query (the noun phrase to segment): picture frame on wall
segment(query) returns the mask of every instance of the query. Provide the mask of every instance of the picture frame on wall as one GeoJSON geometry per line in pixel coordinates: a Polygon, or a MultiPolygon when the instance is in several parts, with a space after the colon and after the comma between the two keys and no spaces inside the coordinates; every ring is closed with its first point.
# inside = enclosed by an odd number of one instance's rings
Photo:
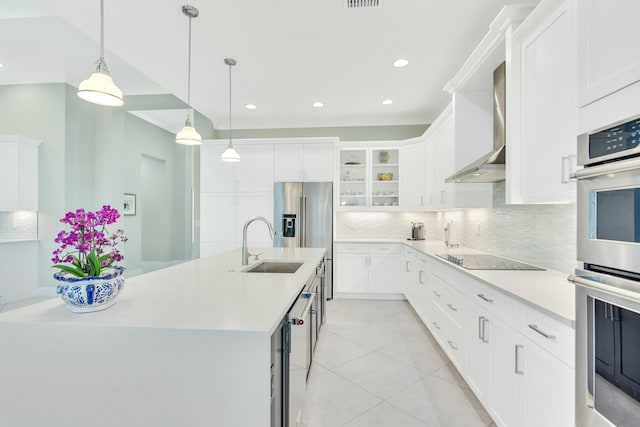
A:
{"type": "Polygon", "coordinates": [[[124,193],[123,208],[123,215],[136,215],[136,194],[124,193]]]}

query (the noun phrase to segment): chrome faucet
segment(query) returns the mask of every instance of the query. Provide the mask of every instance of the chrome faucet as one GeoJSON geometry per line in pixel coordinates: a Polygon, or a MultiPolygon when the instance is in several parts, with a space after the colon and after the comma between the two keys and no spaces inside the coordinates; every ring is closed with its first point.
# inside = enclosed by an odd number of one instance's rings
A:
{"type": "Polygon", "coordinates": [[[265,218],[260,216],[255,216],[257,217],[253,217],[246,221],[243,227],[243,232],[242,255],[242,265],[248,265],[248,259],[250,255],[247,249],[247,230],[249,225],[254,221],[259,220],[265,223],[268,227],[271,239],[273,240],[275,236],[275,232],[271,223],[265,218]]]}

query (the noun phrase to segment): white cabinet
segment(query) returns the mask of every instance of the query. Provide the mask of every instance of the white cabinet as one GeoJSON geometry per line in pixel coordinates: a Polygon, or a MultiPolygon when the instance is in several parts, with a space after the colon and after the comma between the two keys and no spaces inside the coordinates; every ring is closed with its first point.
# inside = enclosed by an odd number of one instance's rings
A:
{"type": "Polygon", "coordinates": [[[411,304],[499,427],[535,426],[574,427],[574,385],[575,331],[569,326],[491,286],[485,284],[449,265],[411,248],[405,248],[403,252],[404,270],[404,293],[411,304]],[[420,271],[425,271],[428,279],[424,280],[420,271]],[[423,304],[430,299],[431,305],[423,304]]]}
{"type": "Polygon", "coordinates": [[[335,249],[336,254],[334,263],[335,273],[334,289],[337,296],[353,296],[352,294],[368,295],[377,294],[400,294],[402,290],[401,254],[399,245],[373,244],[347,243],[337,243],[335,249]]]}
{"type": "MultiPolygon", "coordinates": [[[[424,170],[425,206],[430,209],[438,209],[480,207],[491,207],[493,203],[493,193],[491,184],[475,183],[446,183],[445,179],[452,175],[456,170],[475,160],[474,156],[475,152],[468,149],[461,144],[462,140],[466,138],[465,126],[469,126],[468,121],[465,117],[469,115],[468,111],[472,109],[468,98],[458,95],[458,105],[450,104],[425,132],[425,157],[424,170]]],[[[478,157],[487,153],[479,152],[478,157]]]]}
{"type": "Polygon", "coordinates": [[[7,211],[34,211],[38,210],[38,148],[40,141],[20,136],[1,136],[0,141],[0,210],[7,211]]]}
{"type": "Polygon", "coordinates": [[[576,183],[569,178],[576,168],[577,107],[576,102],[576,16],[573,1],[545,0],[538,6],[512,36],[513,64],[510,70],[511,86],[508,90],[507,110],[509,114],[507,130],[508,147],[507,154],[507,203],[551,203],[576,201],[576,183]]]}
{"type": "Polygon", "coordinates": [[[468,353],[466,369],[466,378],[467,382],[478,398],[485,406],[490,406],[491,368],[491,336],[492,319],[488,312],[475,304],[469,303],[466,310],[467,321],[465,343],[466,349],[468,353]],[[472,328],[473,324],[477,324],[477,330],[472,328]]]}
{"type": "Polygon", "coordinates": [[[640,52],[637,46],[637,27],[640,20],[640,2],[624,0],[581,0],[577,2],[578,12],[578,82],[579,86],[578,97],[581,106],[586,105],[634,83],[640,81],[640,52]]]}
{"type": "MultiPolygon", "coordinates": [[[[200,149],[201,192],[200,197],[200,232],[201,256],[209,255],[241,246],[242,240],[242,227],[246,220],[254,216],[262,216],[273,222],[273,144],[259,142],[255,143],[235,141],[235,145],[241,154],[241,161],[237,163],[221,162],[220,156],[226,147],[224,141],[205,141],[200,149]]],[[[269,247],[273,244],[266,228],[256,224],[248,230],[248,244],[252,247],[269,247]]]]}
{"type": "Polygon", "coordinates": [[[356,148],[352,147],[339,149],[338,156],[338,176],[336,180],[340,183],[337,196],[339,210],[356,210],[364,208],[380,210],[399,210],[401,200],[400,187],[401,178],[400,149],[396,147],[376,146],[375,148],[367,147],[356,148]]]}
{"type": "Polygon", "coordinates": [[[318,181],[333,181],[333,172],[334,156],[333,152],[334,142],[328,142],[320,143],[307,142],[303,143],[290,143],[274,144],[274,160],[275,182],[318,181]]]}
{"type": "Polygon", "coordinates": [[[423,140],[403,147],[401,154],[401,161],[403,172],[403,178],[401,184],[402,196],[402,206],[403,210],[423,210],[425,207],[425,188],[425,144],[423,140]]]}

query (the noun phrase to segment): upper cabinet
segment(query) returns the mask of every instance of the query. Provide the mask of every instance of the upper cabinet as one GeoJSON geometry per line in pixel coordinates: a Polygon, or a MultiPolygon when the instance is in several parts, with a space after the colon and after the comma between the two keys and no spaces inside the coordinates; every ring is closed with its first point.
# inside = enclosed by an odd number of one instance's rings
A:
{"type": "Polygon", "coordinates": [[[36,211],[38,207],[38,148],[40,141],[20,136],[0,136],[0,211],[36,211]]]}
{"type": "Polygon", "coordinates": [[[579,86],[578,97],[580,106],[586,105],[634,83],[640,81],[640,51],[638,47],[638,23],[640,19],[640,2],[625,0],[580,0],[577,5],[579,21],[578,30],[579,42],[578,47],[579,57],[578,78],[579,86]]]}
{"type": "Polygon", "coordinates": [[[339,210],[349,210],[365,208],[380,210],[399,210],[401,198],[400,185],[401,179],[400,146],[388,146],[378,145],[366,147],[361,145],[338,149],[338,176],[336,180],[339,184],[339,188],[337,196],[339,210]]]}
{"type": "Polygon", "coordinates": [[[401,183],[402,201],[402,206],[403,210],[422,210],[426,208],[425,203],[425,142],[420,138],[416,138],[417,142],[412,142],[402,148],[401,155],[401,162],[403,169],[403,178],[401,183]]]}
{"type": "Polygon", "coordinates": [[[636,0],[576,0],[578,43],[578,101],[580,108],[578,114],[578,134],[600,130],[636,116],[640,113],[637,100],[640,96],[640,51],[637,46],[637,28],[640,21],[640,3],[636,0]]]}
{"type": "Polygon", "coordinates": [[[507,175],[506,202],[512,204],[552,203],[576,201],[576,186],[570,175],[575,172],[576,162],[577,107],[576,98],[577,86],[575,77],[577,69],[576,48],[577,43],[576,18],[574,0],[543,0],[539,5],[513,34],[511,46],[511,60],[507,69],[507,152],[506,169],[507,175]]]}
{"type": "Polygon", "coordinates": [[[324,138],[323,141],[314,141],[320,138],[300,143],[278,143],[274,144],[274,177],[276,182],[321,181],[333,181],[334,146],[335,141],[324,138]]]}

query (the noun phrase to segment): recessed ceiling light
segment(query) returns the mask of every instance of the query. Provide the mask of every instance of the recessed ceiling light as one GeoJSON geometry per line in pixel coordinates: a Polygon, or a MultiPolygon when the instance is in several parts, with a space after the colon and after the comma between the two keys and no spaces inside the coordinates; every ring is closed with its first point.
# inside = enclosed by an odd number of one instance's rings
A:
{"type": "Polygon", "coordinates": [[[256,105],[252,104],[247,104],[245,107],[248,109],[253,110],[257,108],[256,105]]]}
{"type": "Polygon", "coordinates": [[[313,105],[313,107],[319,108],[324,107],[324,104],[321,102],[315,102],[311,105],[313,105]]]}
{"type": "Polygon", "coordinates": [[[389,105],[393,104],[394,101],[390,99],[386,99],[382,101],[382,104],[385,105],[389,105]]]}
{"type": "Polygon", "coordinates": [[[399,68],[406,67],[404,66],[408,65],[408,60],[404,59],[399,59],[393,62],[393,66],[399,68]]]}

